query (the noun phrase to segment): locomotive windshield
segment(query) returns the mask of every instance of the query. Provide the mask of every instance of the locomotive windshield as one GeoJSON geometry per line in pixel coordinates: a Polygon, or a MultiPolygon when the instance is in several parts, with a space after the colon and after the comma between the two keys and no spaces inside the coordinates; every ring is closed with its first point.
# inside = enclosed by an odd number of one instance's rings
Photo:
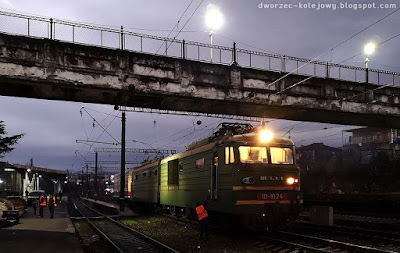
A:
{"type": "Polygon", "coordinates": [[[291,148],[275,147],[270,147],[271,159],[272,164],[293,164],[293,152],[291,148]]]}
{"type": "MultiPolygon", "coordinates": [[[[239,146],[240,162],[243,163],[261,163],[268,164],[267,147],[250,146],[239,146]]],[[[291,148],[281,147],[270,147],[269,150],[271,157],[271,164],[294,164],[293,157],[293,151],[291,148]]]]}
{"type": "Polygon", "coordinates": [[[255,147],[245,146],[241,146],[239,147],[240,159],[241,163],[268,163],[267,152],[267,147],[255,147]]]}

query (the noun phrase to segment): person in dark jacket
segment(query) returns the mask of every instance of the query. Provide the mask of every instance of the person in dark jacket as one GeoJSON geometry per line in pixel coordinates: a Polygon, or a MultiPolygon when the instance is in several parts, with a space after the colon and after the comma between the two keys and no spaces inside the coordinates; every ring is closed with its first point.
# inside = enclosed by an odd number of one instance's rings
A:
{"type": "Polygon", "coordinates": [[[196,211],[198,218],[200,226],[200,240],[202,240],[204,235],[206,240],[208,240],[208,213],[206,209],[207,207],[208,198],[202,205],[200,201],[199,200],[196,204],[196,211]]]}
{"type": "Polygon", "coordinates": [[[49,193],[48,200],[48,205],[50,213],[50,218],[54,218],[54,209],[57,205],[56,204],[56,200],[55,196],[54,196],[50,194],[49,193]]]}
{"type": "Polygon", "coordinates": [[[39,204],[39,199],[37,198],[33,198],[32,200],[32,204],[34,211],[34,215],[36,216],[38,204],[39,204]]]}
{"type": "Polygon", "coordinates": [[[59,198],[59,202],[61,203],[62,202],[62,198],[63,194],[61,190],[60,190],[58,194],[59,198]]]}

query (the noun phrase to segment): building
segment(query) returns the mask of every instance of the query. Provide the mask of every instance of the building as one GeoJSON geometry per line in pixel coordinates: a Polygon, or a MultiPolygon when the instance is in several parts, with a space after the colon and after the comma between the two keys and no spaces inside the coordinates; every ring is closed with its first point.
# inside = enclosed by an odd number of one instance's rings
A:
{"type": "Polygon", "coordinates": [[[32,166],[23,165],[15,164],[10,164],[6,162],[0,162],[0,193],[4,195],[11,196],[26,196],[25,192],[31,192],[35,190],[44,190],[48,193],[54,194],[58,192],[63,189],[64,183],[66,179],[66,172],[64,171],[57,170],[32,166]]]}
{"type": "Polygon", "coordinates": [[[296,147],[297,162],[302,171],[319,170],[323,169],[328,170],[330,166],[341,162],[341,149],[328,146],[321,143],[314,143],[306,146],[296,147]]]}
{"type": "Polygon", "coordinates": [[[332,191],[333,185],[335,181],[335,173],[340,169],[342,160],[341,149],[328,146],[321,143],[314,143],[306,146],[296,147],[296,153],[297,163],[300,168],[302,177],[301,186],[304,193],[316,193],[332,191]]]}
{"type": "Polygon", "coordinates": [[[378,156],[379,153],[384,154],[391,160],[396,160],[400,159],[400,144],[399,146],[400,138],[399,139],[400,129],[391,129],[369,128],[361,128],[345,131],[351,135],[347,137],[345,143],[343,147],[343,160],[348,164],[366,164],[370,163],[373,158],[378,156]]]}

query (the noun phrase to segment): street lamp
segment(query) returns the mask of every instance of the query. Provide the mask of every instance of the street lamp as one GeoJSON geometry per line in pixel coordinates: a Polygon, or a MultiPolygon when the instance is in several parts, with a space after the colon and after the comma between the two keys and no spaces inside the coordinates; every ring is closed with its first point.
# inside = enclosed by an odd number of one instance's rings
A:
{"type": "Polygon", "coordinates": [[[366,81],[367,85],[369,81],[368,69],[368,65],[369,59],[368,57],[374,53],[376,48],[376,44],[372,42],[368,42],[364,47],[364,53],[366,57],[365,63],[366,71],[366,81]]]}
{"type": "Polygon", "coordinates": [[[213,42],[212,37],[214,33],[214,31],[218,29],[222,26],[224,19],[224,18],[218,7],[212,4],[208,4],[205,18],[206,24],[210,29],[210,33],[209,34],[211,47],[210,49],[210,53],[211,63],[213,60],[213,50],[212,46],[213,42]]]}

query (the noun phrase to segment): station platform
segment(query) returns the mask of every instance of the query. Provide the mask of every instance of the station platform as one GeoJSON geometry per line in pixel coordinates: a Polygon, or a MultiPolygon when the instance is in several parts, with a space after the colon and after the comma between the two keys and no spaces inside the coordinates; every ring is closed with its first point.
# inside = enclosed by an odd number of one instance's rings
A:
{"type": "Polygon", "coordinates": [[[39,208],[37,208],[37,214],[35,217],[33,207],[29,207],[26,213],[21,216],[19,224],[6,228],[0,229],[0,236],[1,252],[41,252],[71,252],[82,253],[84,252],[80,244],[79,238],[75,233],[75,229],[68,215],[66,203],[67,198],[63,198],[62,202],[57,204],[54,214],[54,218],[50,220],[50,213],[48,207],[44,207],[44,218],[38,216],[39,212],[39,208]]]}
{"type": "Polygon", "coordinates": [[[135,216],[137,215],[133,210],[129,208],[127,204],[125,202],[124,211],[120,211],[120,206],[119,204],[114,202],[115,203],[106,202],[98,200],[91,199],[87,198],[82,198],[82,199],[91,203],[94,204],[110,208],[115,209],[117,214],[124,217],[135,216]]]}

